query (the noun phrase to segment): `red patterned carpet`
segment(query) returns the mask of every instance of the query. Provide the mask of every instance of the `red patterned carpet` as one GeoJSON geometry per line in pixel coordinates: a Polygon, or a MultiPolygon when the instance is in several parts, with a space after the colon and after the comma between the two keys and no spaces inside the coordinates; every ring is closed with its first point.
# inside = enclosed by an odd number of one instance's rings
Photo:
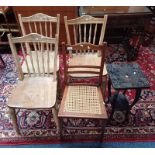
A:
{"type": "MultiPolygon", "coordinates": [[[[8,54],[9,55],[2,55],[3,58],[6,64],[6,68],[0,68],[0,145],[19,144],[46,143],[59,143],[58,136],[55,129],[55,125],[52,119],[52,124],[50,119],[51,115],[51,111],[35,111],[17,110],[18,116],[18,122],[23,136],[17,136],[12,126],[12,122],[9,116],[8,111],[6,104],[8,96],[11,94],[11,91],[15,86],[17,82],[17,74],[14,62],[12,56],[8,54]]],[[[147,77],[150,83],[150,88],[142,91],[141,97],[139,102],[134,106],[129,115],[129,121],[121,124],[117,124],[114,120],[111,124],[107,124],[105,132],[105,141],[155,141],[155,54],[147,48],[141,47],[138,57],[137,62],[140,66],[143,72],[147,77]]],[[[94,133],[80,130],[70,132],[69,130],[65,130],[65,135],[69,141],[75,141],[79,137],[83,137],[83,139],[88,140],[93,140],[92,134],[97,136],[99,134],[95,132],[94,133]],[[73,137],[71,135],[76,135],[76,139],[73,137]]],[[[126,54],[119,54],[120,52],[113,47],[113,53],[107,57],[107,63],[115,62],[126,61],[126,54]]],[[[71,126],[78,123],[81,124],[82,120],[68,121],[66,119],[65,123],[71,126]]],[[[95,122],[91,122],[87,120],[84,122],[85,126],[95,125],[95,122]]],[[[128,91],[128,97],[132,100],[134,93],[133,91],[128,91]]],[[[63,80],[63,68],[62,64],[60,69],[61,81],[63,80]]],[[[107,104],[107,110],[109,115],[111,111],[111,108],[109,104],[107,104]]],[[[95,79],[91,79],[89,82],[95,81],[95,79]]],[[[60,64],[62,63],[62,59],[60,59],[60,64]]],[[[110,46],[109,50],[112,48],[110,46]]]]}

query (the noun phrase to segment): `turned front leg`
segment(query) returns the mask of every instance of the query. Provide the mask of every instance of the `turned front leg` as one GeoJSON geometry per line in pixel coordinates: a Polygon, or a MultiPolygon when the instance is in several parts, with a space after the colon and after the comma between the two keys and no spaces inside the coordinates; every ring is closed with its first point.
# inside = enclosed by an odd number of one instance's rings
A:
{"type": "Polygon", "coordinates": [[[9,107],[8,106],[10,114],[10,115],[12,119],[13,127],[18,135],[20,135],[20,131],[19,131],[17,119],[15,111],[15,108],[9,107]]]}

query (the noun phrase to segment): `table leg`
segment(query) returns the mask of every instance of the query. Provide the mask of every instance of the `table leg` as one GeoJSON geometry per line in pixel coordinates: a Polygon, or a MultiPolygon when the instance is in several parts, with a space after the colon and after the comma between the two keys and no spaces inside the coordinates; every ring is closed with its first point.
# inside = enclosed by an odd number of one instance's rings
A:
{"type": "Polygon", "coordinates": [[[108,82],[108,101],[111,96],[111,81],[109,77],[108,82]]]}
{"type": "Polygon", "coordinates": [[[124,96],[127,90],[126,88],[123,92],[123,94],[124,96]]]}
{"type": "Polygon", "coordinates": [[[2,63],[4,67],[5,65],[4,59],[3,61],[1,54],[0,56],[0,60],[2,63]]]}
{"type": "Polygon", "coordinates": [[[135,98],[133,102],[130,106],[130,111],[131,109],[138,101],[140,97],[141,92],[141,88],[137,88],[136,91],[135,98]]]}
{"type": "Polygon", "coordinates": [[[63,118],[60,117],[59,120],[60,132],[59,131],[60,139],[62,142],[63,140],[63,132],[62,134],[63,130],[62,132],[63,128],[63,118]]]}

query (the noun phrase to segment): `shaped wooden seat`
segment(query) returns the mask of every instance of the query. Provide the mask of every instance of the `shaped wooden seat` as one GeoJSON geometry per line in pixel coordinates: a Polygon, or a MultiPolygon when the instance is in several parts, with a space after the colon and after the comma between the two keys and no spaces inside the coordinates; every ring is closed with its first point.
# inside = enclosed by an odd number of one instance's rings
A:
{"type": "Polygon", "coordinates": [[[51,108],[55,105],[56,101],[57,85],[57,81],[53,81],[52,77],[34,77],[32,78],[26,77],[22,80],[24,81],[19,81],[16,87],[12,92],[12,94],[9,99],[8,105],[9,107],[26,108],[34,109],[35,108],[51,108]],[[22,93],[22,95],[18,95],[22,93]]]}
{"type": "Polygon", "coordinates": [[[52,110],[53,117],[57,127],[58,132],[59,130],[59,126],[56,106],[57,86],[57,79],[56,72],[57,64],[58,42],[58,37],[56,34],[55,38],[51,38],[40,35],[35,33],[31,33],[31,34],[20,37],[12,38],[10,33],[8,36],[9,42],[11,49],[12,53],[14,57],[18,72],[19,76],[19,80],[17,84],[8,100],[7,104],[10,111],[11,117],[13,121],[13,125],[18,135],[19,133],[20,135],[19,127],[18,129],[17,119],[15,111],[16,108],[33,109],[47,109],[52,110]],[[30,61],[26,61],[25,60],[28,73],[26,74],[23,73],[21,65],[19,61],[15,44],[20,44],[24,58],[25,58],[27,52],[25,46],[28,46],[31,52],[30,53],[30,61]],[[55,50],[53,54],[54,58],[54,62],[51,63],[49,60],[49,54],[52,50],[53,46],[55,50]],[[49,71],[50,67],[48,66],[53,66],[53,70],[52,72],[53,74],[49,71]],[[47,53],[47,58],[45,61],[44,57],[44,53],[47,53]],[[32,71],[34,72],[30,72],[29,66],[32,66],[32,71]],[[35,57],[32,57],[32,52],[36,53],[35,54],[35,57]],[[34,63],[34,58],[38,64],[34,65],[34,63]],[[31,48],[35,48],[36,50],[35,51],[31,50],[31,48]],[[46,62],[46,66],[40,64],[44,64],[44,62],[46,62]],[[40,55],[41,59],[38,58],[38,55],[40,55]]]}
{"type": "MultiPolygon", "coordinates": [[[[106,44],[102,45],[94,45],[90,43],[77,43],[79,44],[72,45],[68,45],[68,46],[64,44],[62,45],[63,49],[64,75],[65,75],[64,80],[65,78],[65,86],[62,100],[61,102],[59,111],[58,116],[60,118],[62,130],[66,127],[63,126],[63,119],[77,118],[86,119],[96,119],[102,122],[99,126],[93,128],[93,130],[101,130],[103,135],[104,131],[105,123],[107,119],[107,114],[103,98],[103,94],[104,94],[102,87],[102,78],[104,63],[105,52],[105,48],[106,44]],[[77,51],[81,51],[80,56],[81,54],[81,58],[85,55],[82,53],[89,49],[89,50],[100,51],[101,53],[101,58],[99,63],[95,65],[96,64],[92,65],[90,61],[85,61],[85,63],[83,64],[79,63],[81,62],[71,64],[70,61],[72,62],[72,59],[76,60],[76,56],[79,57],[79,53],[74,52],[77,51]],[[75,74],[82,79],[89,78],[84,76],[80,77],[80,75],[85,74],[95,75],[98,80],[96,84],[92,84],[82,83],[79,84],[71,82],[70,84],[69,77],[69,76],[73,74],[74,76],[75,74]],[[69,52],[69,60],[68,65],[66,61],[66,56],[68,55],[69,52]]],[[[72,127],[71,129],[75,130],[80,128],[76,127],[72,127]]],[[[102,140],[102,135],[101,138],[102,140]]]]}
{"type": "MultiPolygon", "coordinates": [[[[59,40],[60,19],[60,15],[58,13],[56,17],[50,16],[42,13],[38,13],[31,16],[25,17],[24,16],[23,18],[21,14],[18,15],[18,17],[22,33],[22,35],[25,35],[31,33],[37,33],[45,36],[48,37],[54,38],[56,33],[58,36],[58,42],[59,40]]],[[[24,73],[27,73],[26,66],[26,62],[24,61],[22,68],[24,73]]],[[[51,63],[55,62],[54,61],[53,51],[49,56],[51,63]]],[[[27,53],[26,58],[28,62],[30,59],[29,53],[27,53]]],[[[57,67],[57,72],[59,69],[59,57],[57,57],[58,66],[57,67]]],[[[31,74],[33,71],[32,66],[29,67],[31,74]]],[[[50,67],[50,71],[52,74],[53,69],[51,65],[50,67]]],[[[47,59],[47,56],[45,52],[44,58],[47,59]]],[[[34,61],[34,65],[38,64],[37,63],[35,59],[34,61]]],[[[32,58],[34,53],[35,54],[36,53],[32,52],[32,58]]],[[[40,54],[38,57],[40,58],[40,54]]],[[[45,72],[47,73],[46,69],[45,72]]],[[[26,48],[28,48],[27,45],[26,48]]]]}

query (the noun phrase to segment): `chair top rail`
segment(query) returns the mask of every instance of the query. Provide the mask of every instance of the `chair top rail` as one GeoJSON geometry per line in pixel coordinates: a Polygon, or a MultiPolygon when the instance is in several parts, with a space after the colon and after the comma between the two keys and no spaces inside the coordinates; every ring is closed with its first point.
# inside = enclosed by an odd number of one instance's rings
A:
{"type": "MultiPolygon", "coordinates": [[[[29,43],[30,41],[30,43],[35,42],[47,43],[51,43],[55,44],[57,40],[55,39],[59,37],[58,36],[56,33],[56,38],[52,38],[48,37],[35,33],[30,33],[32,34],[24,35],[26,36],[12,38],[12,42],[15,43],[25,43],[25,42],[29,43]]],[[[10,35],[12,34],[7,34],[10,35]]]]}
{"type": "MultiPolygon", "coordinates": [[[[27,17],[22,17],[22,22],[46,22],[44,21],[49,22],[47,21],[52,22],[57,22],[58,21],[58,17],[57,19],[58,15],[60,18],[60,14],[57,14],[57,17],[53,17],[42,13],[38,13],[31,16],[27,17]]],[[[18,15],[21,16],[21,14],[18,15]]]]}
{"type": "Polygon", "coordinates": [[[75,19],[73,19],[67,20],[67,16],[64,16],[64,17],[67,21],[68,25],[81,24],[103,24],[105,20],[106,17],[107,19],[108,15],[104,15],[104,18],[98,18],[87,15],[84,15],[75,19]]]}

